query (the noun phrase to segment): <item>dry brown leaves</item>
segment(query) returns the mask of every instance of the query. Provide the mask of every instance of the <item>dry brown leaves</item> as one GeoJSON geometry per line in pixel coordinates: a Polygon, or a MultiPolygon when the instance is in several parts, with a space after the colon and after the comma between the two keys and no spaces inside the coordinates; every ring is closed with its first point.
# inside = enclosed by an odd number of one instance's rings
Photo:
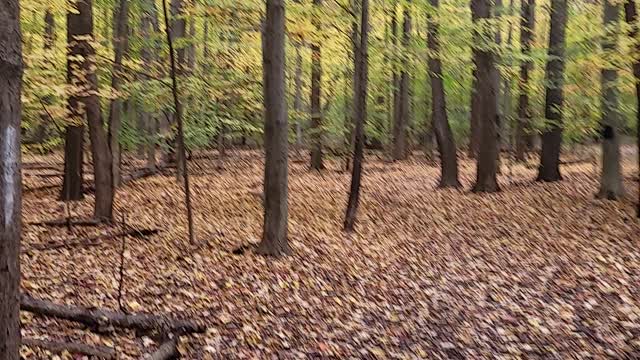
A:
{"type": "MultiPolygon", "coordinates": [[[[640,358],[640,225],[633,215],[632,200],[619,203],[593,199],[598,183],[592,164],[564,165],[565,181],[555,184],[533,183],[534,171],[519,165],[499,177],[504,192],[481,196],[457,190],[434,191],[439,171],[420,160],[391,164],[369,158],[366,165],[357,235],[346,235],[340,231],[350,174],[336,172],[341,162],[331,162],[324,173],[307,172],[306,164],[292,163],[290,181],[290,239],[294,255],[277,261],[247,253],[239,257],[230,253],[238,245],[259,241],[262,218],[260,196],[262,165],[257,152],[236,151],[227,159],[225,172],[215,172],[215,160],[199,159],[191,164],[197,237],[202,242],[197,248],[187,244],[182,192],[171,176],[158,176],[134,182],[117,193],[118,219],[123,212],[129,224],[142,228],[162,228],[163,233],[146,239],[127,238],[125,302],[130,311],[169,313],[210,323],[209,333],[183,339],[180,346],[186,359],[243,358],[472,358],[640,358]]],[[[119,240],[106,240],[102,246],[27,253],[22,255],[23,290],[33,295],[63,303],[116,308],[119,240]]],[[[159,343],[121,331],[98,335],[71,323],[44,319],[23,313],[24,335],[115,346],[124,360],[155,350],[159,343]]],[[[24,222],[62,217],[63,205],[56,200],[58,189],[28,191],[24,197],[24,222]]],[[[61,229],[25,226],[24,246],[114,230],[107,228],[76,228],[72,235],[61,229]]],[[[473,180],[474,165],[466,160],[461,167],[463,183],[468,190],[473,180]]],[[[91,196],[73,209],[77,216],[91,215],[91,196]]],[[[60,180],[25,176],[25,187],[60,180]]],[[[47,358],[46,353],[23,349],[25,358],[47,358]]],[[[628,181],[629,198],[636,198],[635,183],[628,181]]],[[[629,177],[635,169],[631,164],[624,165],[629,177]]]]}

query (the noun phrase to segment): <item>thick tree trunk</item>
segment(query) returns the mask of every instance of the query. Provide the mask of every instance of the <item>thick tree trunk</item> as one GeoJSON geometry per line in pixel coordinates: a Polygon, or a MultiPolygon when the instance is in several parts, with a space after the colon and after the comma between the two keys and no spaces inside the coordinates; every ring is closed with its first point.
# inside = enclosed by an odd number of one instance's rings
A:
{"type": "MultiPolygon", "coordinates": [[[[63,186],[60,195],[60,200],[65,201],[75,201],[83,199],[82,187],[83,183],[83,160],[84,126],[67,126],[65,133],[64,166],[64,171],[63,186]]],[[[75,103],[76,99],[72,96],[69,96],[69,103],[75,103]]],[[[76,109],[76,105],[70,106],[71,109],[76,109]]]]}
{"type": "Polygon", "coordinates": [[[565,36],[567,20],[567,0],[551,0],[551,6],[550,31],[548,52],[549,56],[546,67],[545,78],[546,89],[545,110],[545,117],[549,123],[542,135],[542,145],[539,170],[537,180],[539,181],[552,182],[562,180],[559,168],[562,139],[562,121],[563,91],[565,60],[565,36]]]}
{"type": "MultiPolygon", "coordinates": [[[[429,58],[428,62],[429,74],[431,82],[432,112],[432,121],[438,145],[440,155],[441,175],[439,186],[443,188],[450,187],[459,187],[457,157],[456,148],[451,128],[448,120],[446,108],[446,102],[443,78],[442,64],[439,53],[440,49],[439,36],[439,24],[431,15],[428,20],[428,36],[429,58]]],[[[439,5],[439,0],[430,0],[431,6],[438,11],[439,5]]]]}
{"type": "Polygon", "coordinates": [[[266,0],[266,17],[262,34],[263,40],[263,57],[265,124],[264,134],[265,154],[264,193],[264,225],[262,239],[257,251],[265,255],[280,256],[290,252],[288,240],[288,141],[287,106],[285,92],[285,0],[266,0]]]}
{"type": "MultiPolygon", "coordinates": [[[[636,54],[640,53],[640,42],[638,42],[637,37],[640,30],[639,28],[636,4],[634,0],[627,0],[624,6],[626,22],[631,26],[630,37],[636,40],[635,46],[636,54]]],[[[637,213],[637,217],[640,218],[640,111],[637,107],[636,111],[637,131],[638,168],[639,173],[638,180],[638,194],[637,213]]],[[[633,72],[635,80],[636,96],[638,107],[640,107],[640,59],[636,57],[633,63],[633,72]]]]}
{"type": "Polygon", "coordinates": [[[92,0],[85,0],[75,2],[78,12],[68,14],[67,22],[71,33],[83,37],[75,39],[79,54],[84,56],[79,65],[83,75],[78,81],[86,91],[78,98],[84,105],[84,110],[88,121],[96,191],[96,197],[94,205],[94,218],[111,222],[112,218],[114,192],[112,174],[112,163],[107,134],[104,128],[100,104],[98,96],[98,88],[94,62],[95,52],[90,40],[93,36],[93,7],[92,0]]]}
{"type": "Polygon", "coordinates": [[[410,111],[409,85],[410,81],[410,76],[408,72],[408,48],[410,40],[411,24],[411,15],[408,7],[405,7],[403,14],[403,32],[402,43],[403,53],[401,63],[401,69],[399,77],[399,84],[396,115],[393,130],[393,149],[392,156],[394,160],[403,160],[407,158],[408,154],[408,141],[407,137],[408,123],[410,111]]]}
{"type": "Polygon", "coordinates": [[[355,75],[354,94],[355,104],[354,108],[355,128],[355,134],[353,164],[352,176],[350,190],[344,223],[344,230],[350,232],[354,230],[359,203],[360,195],[360,187],[364,157],[364,127],[367,115],[368,69],[368,47],[369,25],[369,0],[361,0],[361,24],[359,44],[354,57],[355,63],[355,75]]]}
{"type": "MultiPolygon", "coordinates": [[[[619,105],[617,84],[618,76],[615,63],[607,63],[601,72],[602,110],[601,126],[602,148],[602,169],[598,197],[614,200],[624,197],[624,190],[622,176],[619,131],[620,124],[619,113],[619,105]]],[[[612,58],[618,49],[617,43],[620,30],[620,3],[613,4],[610,0],[605,0],[603,22],[606,32],[602,42],[602,48],[608,59],[612,58]]]]}
{"type": "MultiPolygon", "coordinates": [[[[324,167],[323,163],[322,142],[322,129],[323,117],[321,104],[322,68],[321,48],[320,41],[316,39],[311,45],[312,53],[311,84],[311,96],[310,100],[311,108],[311,133],[312,137],[311,146],[311,155],[310,168],[313,170],[322,170],[324,167]]],[[[321,32],[321,27],[318,17],[321,10],[322,0],[313,0],[314,6],[317,14],[313,20],[315,26],[316,32],[321,32]]],[[[319,34],[315,34],[318,39],[319,34]]]]}
{"type": "MultiPolygon", "coordinates": [[[[115,54],[113,69],[111,86],[117,92],[121,91],[122,87],[122,65],[125,54],[128,48],[128,38],[129,34],[128,25],[128,4],[129,0],[118,0],[115,20],[114,39],[113,39],[115,54]]],[[[121,165],[119,137],[122,119],[123,106],[121,97],[117,93],[117,97],[111,101],[108,121],[109,131],[108,135],[112,161],[112,175],[114,187],[119,187],[121,177],[120,170],[121,165]]]]}
{"type": "MultiPolygon", "coordinates": [[[[476,67],[476,78],[478,87],[476,93],[478,100],[482,106],[479,110],[478,115],[481,136],[479,146],[477,166],[476,182],[472,190],[474,192],[495,192],[500,190],[497,181],[498,136],[497,135],[498,123],[497,103],[496,99],[499,82],[496,82],[497,71],[492,51],[487,46],[473,47],[473,56],[476,67]]],[[[477,14],[478,20],[491,19],[491,2],[487,0],[471,0],[472,13],[477,14]]],[[[477,33],[476,38],[484,38],[477,33]]]]}
{"type": "Polygon", "coordinates": [[[530,59],[531,55],[531,48],[535,31],[535,0],[522,0],[521,6],[520,25],[520,33],[521,51],[525,59],[520,66],[519,98],[518,103],[518,121],[516,127],[516,161],[523,162],[526,160],[526,154],[530,149],[532,143],[531,126],[532,117],[529,102],[530,73],[533,68],[533,61],[530,59]]]}
{"type": "Polygon", "coordinates": [[[23,70],[19,4],[17,0],[6,0],[0,3],[0,161],[0,199],[2,206],[0,213],[0,352],[1,360],[18,360],[20,356],[19,351],[21,339],[19,309],[20,277],[21,200],[21,110],[22,74],[23,70]]]}

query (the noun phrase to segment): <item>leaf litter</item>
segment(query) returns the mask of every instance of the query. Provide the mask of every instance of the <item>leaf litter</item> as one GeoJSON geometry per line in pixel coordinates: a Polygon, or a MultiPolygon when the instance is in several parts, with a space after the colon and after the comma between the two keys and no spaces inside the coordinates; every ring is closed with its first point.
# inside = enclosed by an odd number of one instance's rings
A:
{"type": "MultiPolygon", "coordinates": [[[[357,234],[344,234],[341,229],[350,175],[339,171],[342,160],[331,160],[323,173],[308,171],[304,162],[290,163],[290,240],[294,255],[281,259],[264,258],[246,250],[242,256],[231,253],[240,246],[257,243],[261,235],[262,213],[260,193],[263,163],[259,152],[232,150],[223,171],[217,171],[214,158],[201,157],[190,163],[198,245],[188,245],[181,189],[169,173],[132,182],[116,192],[116,218],[136,227],[161,229],[156,236],[126,238],[124,300],[126,310],[167,314],[201,321],[209,326],[208,333],[182,337],[179,347],[185,359],[330,358],[410,359],[501,358],[640,358],[640,223],[633,216],[636,183],[631,180],[634,165],[625,162],[627,200],[619,203],[594,199],[598,178],[593,165],[580,163],[563,166],[564,181],[552,184],[534,183],[535,170],[521,165],[503,166],[501,194],[469,194],[476,165],[467,159],[461,162],[461,180],[466,190],[435,190],[439,171],[418,156],[404,163],[387,163],[369,155],[365,168],[357,234]]],[[[23,292],[60,303],[117,309],[120,239],[111,239],[93,247],[22,252],[23,292]]],[[[161,340],[121,329],[96,333],[75,324],[22,313],[23,336],[114,346],[122,359],[136,359],[157,349],[161,340]]],[[[25,191],[23,210],[24,227],[23,248],[81,237],[116,232],[119,226],[74,227],[71,234],[64,228],[37,227],[27,223],[64,217],[64,205],[56,199],[59,187],[25,191]]],[[[93,197],[72,205],[74,217],[90,217],[93,197]]],[[[34,188],[57,181],[48,177],[24,176],[25,188],[34,188]]],[[[24,359],[56,358],[42,350],[23,348],[24,359]]],[[[59,157],[25,157],[25,161],[60,162],[59,157]]],[[[127,159],[127,169],[143,165],[139,160],[127,159]]],[[[76,359],[67,353],[59,358],[76,359]]]]}

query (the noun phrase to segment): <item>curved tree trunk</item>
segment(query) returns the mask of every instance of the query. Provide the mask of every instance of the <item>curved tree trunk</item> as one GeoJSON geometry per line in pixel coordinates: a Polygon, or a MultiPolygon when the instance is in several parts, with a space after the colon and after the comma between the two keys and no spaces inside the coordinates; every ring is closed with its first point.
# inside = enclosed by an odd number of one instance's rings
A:
{"type": "MultiPolygon", "coordinates": [[[[478,155],[476,183],[471,191],[475,192],[495,192],[500,190],[497,181],[498,136],[497,135],[498,124],[497,102],[496,98],[499,84],[496,80],[498,71],[495,65],[494,56],[489,47],[473,47],[473,56],[476,67],[476,78],[478,87],[475,92],[478,102],[483,105],[478,109],[478,124],[480,128],[480,139],[478,155]]],[[[478,21],[491,18],[491,0],[472,0],[471,4],[472,12],[476,14],[478,21]]],[[[479,33],[476,38],[483,38],[479,33]]]]}
{"type": "Polygon", "coordinates": [[[520,73],[518,109],[518,121],[516,127],[516,161],[523,162],[526,160],[526,154],[529,150],[532,142],[530,133],[532,117],[529,102],[530,73],[533,67],[533,63],[530,58],[531,54],[531,49],[534,33],[535,35],[535,0],[522,0],[520,17],[521,25],[520,31],[521,51],[525,59],[520,66],[520,73]]]}
{"type": "MultiPolygon", "coordinates": [[[[312,52],[311,87],[311,133],[312,137],[311,146],[311,157],[310,168],[314,170],[322,170],[324,167],[323,163],[322,144],[322,127],[323,117],[321,103],[322,70],[321,51],[321,46],[319,40],[315,40],[311,46],[312,52]]],[[[316,12],[321,11],[322,0],[314,0],[313,2],[316,12]]],[[[316,31],[318,32],[322,29],[316,14],[313,21],[316,31]]],[[[316,38],[320,37],[317,33],[316,38]]]]}
{"type": "Polygon", "coordinates": [[[20,283],[20,253],[21,217],[21,109],[22,74],[23,70],[20,23],[20,8],[17,0],[7,0],[0,3],[0,64],[0,174],[0,207],[0,287],[0,358],[8,360],[18,360],[21,340],[19,303],[20,283]]]}
{"type": "Polygon", "coordinates": [[[257,251],[262,254],[276,256],[280,256],[290,252],[288,240],[288,130],[285,75],[285,0],[266,0],[266,17],[262,34],[263,40],[263,58],[265,125],[264,135],[265,149],[264,198],[264,225],[262,239],[257,251]]]}
{"type": "Polygon", "coordinates": [[[350,190],[344,223],[344,230],[349,232],[354,230],[359,203],[360,195],[360,187],[364,157],[364,127],[367,114],[368,68],[368,47],[369,25],[369,0],[361,0],[361,25],[359,43],[354,54],[355,68],[354,99],[355,99],[354,116],[356,122],[354,147],[353,166],[350,190]]]}
{"type": "MultiPolygon", "coordinates": [[[[615,64],[606,64],[601,72],[602,110],[601,126],[602,148],[602,169],[598,197],[615,200],[624,196],[622,177],[619,131],[620,126],[617,82],[618,76],[615,64]]],[[[604,0],[604,14],[603,23],[607,31],[602,42],[602,48],[605,54],[616,53],[620,27],[620,7],[618,3],[614,4],[609,0],[604,0]]]]}
{"type": "Polygon", "coordinates": [[[545,117],[549,123],[547,128],[542,135],[542,145],[539,170],[537,180],[539,181],[552,182],[562,180],[559,167],[562,138],[562,121],[563,91],[565,60],[565,36],[567,20],[567,0],[551,0],[550,34],[549,39],[548,58],[545,75],[546,92],[545,107],[545,117]]]}
{"type": "MultiPolygon", "coordinates": [[[[447,115],[446,108],[446,102],[443,79],[442,65],[439,53],[440,49],[439,38],[439,26],[432,16],[428,18],[428,45],[430,54],[428,62],[429,74],[431,81],[432,113],[432,121],[438,145],[440,155],[441,175],[439,186],[443,188],[450,187],[459,187],[457,156],[455,143],[447,115]]],[[[430,0],[430,4],[438,11],[439,5],[439,0],[430,0]]]]}

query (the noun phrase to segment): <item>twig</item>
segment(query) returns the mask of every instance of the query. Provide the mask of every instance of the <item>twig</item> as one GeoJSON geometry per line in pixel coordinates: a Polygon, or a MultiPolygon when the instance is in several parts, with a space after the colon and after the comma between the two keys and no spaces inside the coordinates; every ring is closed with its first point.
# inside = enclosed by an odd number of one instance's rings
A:
{"type": "Polygon", "coordinates": [[[91,346],[83,344],[68,342],[49,341],[29,338],[24,338],[22,341],[22,346],[42,348],[54,353],[62,353],[66,351],[72,354],[80,354],[98,357],[102,359],[114,359],[116,356],[116,352],[113,348],[104,346],[91,346]]]}

